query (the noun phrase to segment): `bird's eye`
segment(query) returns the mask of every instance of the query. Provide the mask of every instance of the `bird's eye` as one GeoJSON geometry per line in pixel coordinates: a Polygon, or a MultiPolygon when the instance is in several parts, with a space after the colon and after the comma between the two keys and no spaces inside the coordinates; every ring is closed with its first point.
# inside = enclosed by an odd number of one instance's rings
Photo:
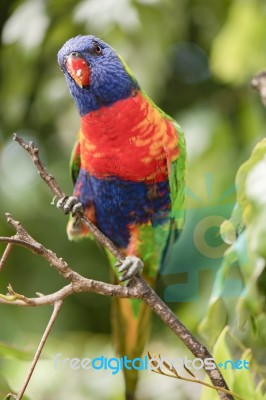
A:
{"type": "Polygon", "coordinates": [[[100,45],[96,44],[95,43],[93,50],[94,54],[99,55],[103,54],[102,53],[102,49],[100,45]]]}

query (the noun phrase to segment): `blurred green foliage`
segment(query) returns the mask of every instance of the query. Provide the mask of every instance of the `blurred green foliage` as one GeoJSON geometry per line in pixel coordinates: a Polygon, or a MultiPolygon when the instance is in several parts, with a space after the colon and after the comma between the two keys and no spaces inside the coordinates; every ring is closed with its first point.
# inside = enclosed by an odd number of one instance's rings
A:
{"type": "MultiPolygon", "coordinates": [[[[254,146],[265,134],[265,112],[256,93],[250,92],[249,83],[252,76],[266,66],[265,36],[266,24],[266,6],[263,0],[227,0],[215,2],[208,0],[2,0],[0,6],[0,29],[1,33],[0,68],[0,235],[9,235],[14,232],[6,225],[4,213],[10,212],[21,221],[35,238],[67,260],[74,269],[87,276],[107,281],[109,274],[104,255],[92,241],[69,243],[65,233],[66,218],[52,206],[50,192],[40,180],[27,156],[11,138],[14,130],[28,140],[34,140],[39,147],[43,161],[68,194],[72,192],[72,185],[68,170],[68,160],[79,124],[79,118],[56,60],[57,51],[68,38],[78,34],[93,34],[108,42],[124,57],[143,87],[158,105],[178,120],[186,134],[189,160],[187,192],[188,196],[186,228],[169,264],[157,287],[161,294],[176,310],[182,321],[196,334],[199,323],[206,315],[216,273],[222,262],[224,246],[218,234],[221,219],[229,217],[235,202],[234,183],[236,172],[254,146]]],[[[53,339],[46,349],[50,358],[59,351],[68,356],[110,351],[110,299],[90,294],[73,296],[67,300],[53,331],[53,339]]],[[[218,301],[218,313],[209,312],[214,321],[200,334],[209,346],[214,343],[225,323],[229,323],[231,335],[242,343],[240,347],[220,337],[220,347],[235,357],[240,357],[245,348],[251,348],[256,372],[265,370],[265,320],[261,322],[263,332],[259,337],[250,323],[239,328],[235,308],[240,298],[230,289],[224,304],[218,301]]],[[[50,359],[37,375],[29,393],[40,399],[63,399],[68,392],[76,393],[74,399],[120,399],[122,381],[100,377],[110,390],[103,391],[103,385],[95,386],[94,377],[79,376],[76,384],[71,383],[71,377],[65,374],[55,375],[50,359]]],[[[0,292],[5,293],[7,284],[11,282],[15,290],[32,297],[36,291],[48,293],[60,288],[65,282],[42,260],[22,249],[16,247],[1,275],[0,292]]],[[[51,308],[25,309],[9,306],[0,308],[1,323],[0,340],[18,347],[18,352],[24,346],[32,352],[50,314],[51,308]]],[[[198,391],[163,379],[159,388],[149,375],[144,377],[139,393],[142,399],[173,399],[198,399],[198,391]]],[[[157,319],[153,326],[153,340],[151,344],[156,354],[166,352],[179,357],[185,350],[157,319]],[[164,346],[160,340],[161,335],[167,339],[164,346]]],[[[9,385],[19,387],[28,366],[8,359],[2,351],[0,368],[15,379],[9,385]]],[[[254,297],[256,313],[265,303],[265,275],[259,279],[260,299],[254,297]]],[[[243,282],[237,270],[231,278],[243,282]]],[[[211,399],[209,391],[204,393],[202,399],[211,399]]],[[[262,396],[262,384],[256,391],[262,396]]]]}
{"type": "MultiPolygon", "coordinates": [[[[236,339],[228,326],[220,333],[230,313],[225,300],[228,295],[228,280],[232,271],[237,269],[242,282],[238,289],[239,297],[235,302],[238,327],[241,332],[250,330],[256,338],[256,342],[265,347],[266,341],[266,273],[265,263],[266,257],[266,228],[265,224],[266,218],[266,139],[262,139],[255,147],[249,159],[241,165],[236,176],[236,194],[237,202],[229,220],[225,220],[221,226],[221,234],[225,242],[231,246],[226,251],[221,265],[215,279],[214,292],[216,297],[211,299],[207,315],[200,324],[200,331],[211,343],[215,343],[214,359],[221,359],[221,354],[227,359],[233,359],[230,353],[226,355],[229,349],[226,339],[229,333],[236,339]],[[215,353],[220,352],[220,356],[215,353]]],[[[265,371],[264,352],[261,353],[257,346],[249,346],[254,349],[254,353],[242,343],[238,342],[238,346],[244,353],[239,359],[247,360],[252,363],[253,369],[261,379],[260,384],[256,386],[251,374],[247,371],[243,371],[237,375],[229,374],[227,381],[235,392],[244,397],[260,400],[266,398],[266,393],[263,398],[264,379],[265,371]]],[[[218,400],[216,393],[210,400],[218,400]]],[[[202,394],[204,400],[204,390],[202,394]]]]}

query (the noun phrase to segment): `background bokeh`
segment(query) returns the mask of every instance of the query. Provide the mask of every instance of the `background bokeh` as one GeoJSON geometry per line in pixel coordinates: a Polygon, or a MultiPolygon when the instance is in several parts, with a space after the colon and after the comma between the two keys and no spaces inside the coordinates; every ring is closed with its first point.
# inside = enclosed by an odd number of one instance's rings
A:
{"type": "MultiPolygon", "coordinates": [[[[187,203],[187,218],[185,231],[158,285],[159,292],[176,311],[183,322],[196,334],[199,323],[205,315],[215,273],[221,262],[224,247],[218,233],[218,226],[224,218],[229,216],[235,201],[234,181],[237,168],[249,155],[252,148],[265,134],[265,112],[257,94],[250,89],[249,83],[253,75],[266,66],[266,6],[263,0],[226,0],[218,2],[206,0],[2,0],[0,4],[0,209],[0,236],[14,233],[6,222],[4,213],[9,212],[23,223],[33,237],[66,259],[74,269],[87,276],[107,281],[109,276],[104,253],[91,241],[72,243],[67,240],[65,229],[67,219],[51,204],[52,198],[49,190],[39,178],[28,157],[16,143],[12,142],[12,133],[16,132],[28,140],[34,140],[40,149],[42,158],[49,171],[55,175],[65,192],[72,193],[72,184],[69,173],[69,157],[79,126],[79,118],[56,60],[58,50],[67,39],[78,34],[93,34],[110,43],[123,57],[130,66],[143,88],[161,108],[178,120],[186,134],[188,154],[187,203]]],[[[29,395],[41,399],[60,400],[67,397],[67,393],[75,393],[75,399],[121,399],[122,377],[99,373],[92,375],[54,370],[52,357],[59,352],[66,356],[107,355],[113,354],[110,336],[110,302],[107,298],[91,294],[81,294],[67,299],[29,389],[29,395]]],[[[18,390],[27,369],[29,356],[21,349],[33,351],[51,313],[51,308],[25,309],[9,306],[0,306],[0,366],[13,389],[18,390]],[[7,344],[20,348],[22,354],[11,355],[7,344]]],[[[15,290],[32,297],[35,292],[48,293],[58,289],[65,283],[45,262],[23,249],[15,248],[0,277],[0,292],[5,293],[7,285],[10,281],[15,290]]],[[[150,374],[144,374],[140,390],[140,399],[174,399],[198,399],[199,388],[150,374]]],[[[186,354],[185,350],[158,320],[154,320],[152,340],[150,346],[153,352],[177,357],[186,354]]],[[[263,342],[246,332],[238,332],[242,339],[260,354],[263,342]]],[[[237,325],[233,313],[228,318],[232,326],[237,325]]]]}

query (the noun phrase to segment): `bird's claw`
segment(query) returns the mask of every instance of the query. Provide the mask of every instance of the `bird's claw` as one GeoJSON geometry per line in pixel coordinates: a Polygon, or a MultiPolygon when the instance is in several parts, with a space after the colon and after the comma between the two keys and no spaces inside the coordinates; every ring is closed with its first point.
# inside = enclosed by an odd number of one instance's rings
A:
{"type": "Polygon", "coordinates": [[[122,283],[122,281],[130,280],[136,276],[136,275],[141,273],[143,269],[144,265],[142,261],[142,260],[135,256],[127,256],[123,262],[122,263],[120,262],[116,264],[117,269],[118,267],[118,272],[122,274],[119,278],[119,279],[122,283]]]}
{"type": "Polygon", "coordinates": [[[77,215],[81,215],[83,212],[83,208],[81,203],[80,203],[78,198],[74,196],[65,196],[58,201],[56,207],[63,210],[64,214],[68,214],[71,213],[77,215]]]}

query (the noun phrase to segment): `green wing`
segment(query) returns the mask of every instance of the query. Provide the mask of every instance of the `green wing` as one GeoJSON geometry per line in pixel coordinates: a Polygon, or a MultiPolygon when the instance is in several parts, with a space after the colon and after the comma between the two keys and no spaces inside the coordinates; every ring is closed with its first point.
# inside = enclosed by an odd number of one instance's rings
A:
{"type": "Polygon", "coordinates": [[[76,183],[78,176],[80,168],[80,142],[77,140],[72,151],[70,162],[70,173],[74,184],[76,183]]]}
{"type": "Polygon", "coordinates": [[[146,91],[141,90],[142,95],[147,98],[153,107],[158,110],[161,116],[172,123],[175,129],[178,139],[179,156],[175,161],[168,160],[170,165],[169,176],[170,189],[171,203],[172,204],[171,211],[171,216],[175,221],[177,229],[181,230],[183,226],[184,222],[184,211],[185,193],[184,195],[185,187],[186,165],[186,146],[184,134],[183,130],[175,120],[167,114],[154,103],[145,92],[146,91]]]}
{"type": "Polygon", "coordinates": [[[162,117],[172,123],[175,129],[178,139],[179,156],[175,161],[168,160],[170,165],[169,176],[170,189],[171,203],[172,204],[171,211],[171,216],[175,221],[177,229],[181,230],[184,224],[185,190],[186,164],[186,145],[184,133],[182,129],[176,121],[156,105],[142,89],[141,91],[142,95],[147,98],[153,107],[158,110],[162,117]]]}
{"type": "Polygon", "coordinates": [[[185,195],[186,161],[186,146],[184,134],[181,128],[177,123],[177,122],[171,119],[177,133],[178,137],[179,156],[175,161],[170,162],[169,181],[170,185],[171,207],[171,218],[173,218],[175,222],[177,230],[181,230],[184,224],[185,204],[185,195]]]}
{"type": "Polygon", "coordinates": [[[172,252],[173,246],[180,234],[184,224],[185,212],[185,186],[186,164],[186,145],[183,131],[176,121],[164,114],[164,117],[171,121],[175,128],[178,137],[179,157],[173,161],[169,160],[169,181],[170,189],[171,209],[166,226],[167,232],[165,236],[164,248],[161,259],[159,272],[161,272],[165,265],[167,264],[172,252]]]}
{"type": "Polygon", "coordinates": [[[163,111],[143,92],[143,95],[147,97],[152,105],[157,109],[163,118],[171,122],[175,129],[178,141],[177,145],[179,150],[179,157],[173,161],[169,159],[168,162],[168,167],[170,191],[171,206],[171,210],[165,223],[156,227],[156,239],[158,250],[161,255],[160,260],[160,267],[159,272],[161,272],[163,268],[167,263],[172,251],[173,245],[178,238],[184,224],[185,214],[185,189],[186,167],[186,146],[184,134],[182,129],[177,122],[163,111]]]}
{"type": "Polygon", "coordinates": [[[186,146],[184,134],[179,124],[156,105],[142,89],[142,95],[147,98],[150,103],[160,114],[163,118],[171,122],[175,129],[178,140],[177,146],[179,150],[179,157],[173,161],[169,158],[168,163],[168,167],[170,191],[171,206],[171,210],[165,223],[155,227],[155,240],[157,244],[157,251],[160,256],[160,272],[170,257],[174,242],[176,241],[184,225],[185,209],[185,187],[186,165],[186,146]]]}

